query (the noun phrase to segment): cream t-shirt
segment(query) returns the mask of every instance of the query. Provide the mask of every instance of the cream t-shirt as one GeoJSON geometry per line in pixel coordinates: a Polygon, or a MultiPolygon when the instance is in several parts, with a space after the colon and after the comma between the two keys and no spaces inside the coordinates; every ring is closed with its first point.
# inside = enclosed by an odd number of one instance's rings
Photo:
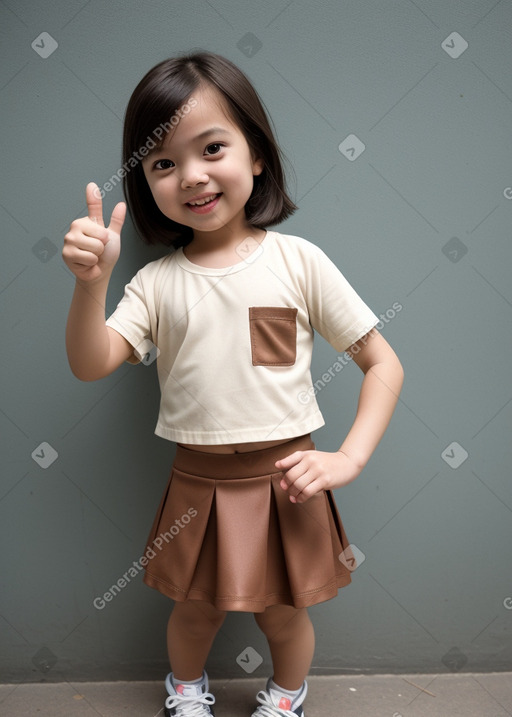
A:
{"type": "Polygon", "coordinates": [[[156,434],[168,440],[193,444],[219,444],[262,441],[291,438],[311,432],[325,424],[313,391],[310,367],[315,329],[339,352],[344,351],[373,328],[379,319],[362,300],[334,264],[319,247],[300,237],[267,231],[264,239],[252,254],[241,244],[239,263],[227,268],[208,268],[192,263],[181,248],[143,267],[126,287],[124,296],[107,322],[134,347],[134,361],[149,363],[156,356],[161,398],[156,434]]]}

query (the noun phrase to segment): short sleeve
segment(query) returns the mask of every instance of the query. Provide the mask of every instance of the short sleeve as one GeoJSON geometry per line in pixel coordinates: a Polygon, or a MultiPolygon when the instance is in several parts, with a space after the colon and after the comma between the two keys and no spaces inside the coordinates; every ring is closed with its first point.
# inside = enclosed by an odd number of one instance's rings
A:
{"type": "Polygon", "coordinates": [[[152,340],[152,313],[154,313],[154,303],[151,299],[151,293],[148,301],[148,289],[144,274],[144,270],[140,270],[125,287],[124,294],[116,309],[106,321],[106,325],[112,328],[122,335],[134,348],[134,354],[127,361],[131,363],[139,363],[141,355],[145,353],[144,346],[148,339],[152,340]],[[142,348],[138,352],[138,347],[142,348]]]}
{"type": "Polygon", "coordinates": [[[308,263],[306,293],[311,326],[339,352],[343,352],[370,331],[380,320],[357,293],[337,267],[319,247],[311,244],[312,252],[308,263]]]}

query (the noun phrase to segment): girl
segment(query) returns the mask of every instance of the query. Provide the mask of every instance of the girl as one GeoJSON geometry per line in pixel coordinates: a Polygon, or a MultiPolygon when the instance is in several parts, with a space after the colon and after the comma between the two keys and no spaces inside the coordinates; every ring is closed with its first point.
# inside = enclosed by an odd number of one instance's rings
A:
{"type": "Polygon", "coordinates": [[[125,361],[150,363],[155,356],[162,397],[155,434],[178,444],[171,475],[148,538],[144,581],[175,601],[167,636],[171,672],[166,679],[166,717],[212,716],[214,700],[204,667],[215,636],[228,611],[251,611],[269,643],[274,675],[259,694],[253,717],[303,717],[308,674],[314,651],[314,631],[306,608],[332,598],[349,582],[354,559],[331,491],[353,481],[365,466],[390,421],[402,383],[402,369],[395,353],[374,327],[379,320],[322,251],[307,240],[266,229],[290,216],[296,208],[286,192],[280,154],[262,103],[249,81],[235,65],[218,55],[204,52],[163,61],[144,76],[130,99],[125,116],[122,171],[125,195],[135,225],[146,242],[169,245],[174,251],[142,268],[127,286],[115,312],[105,321],[105,299],[110,276],[118,257],[126,204],[116,204],[108,227],[103,226],[102,193],[93,182],[86,187],[88,216],[74,221],[66,237],[62,256],[77,279],[65,336],[69,361],[75,375],[86,382],[107,376],[125,361]],[[355,421],[338,451],[317,452],[309,433],[325,424],[315,399],[310,370],[314,328],[339,352],[348,351],[364,374],[355,421]]]}

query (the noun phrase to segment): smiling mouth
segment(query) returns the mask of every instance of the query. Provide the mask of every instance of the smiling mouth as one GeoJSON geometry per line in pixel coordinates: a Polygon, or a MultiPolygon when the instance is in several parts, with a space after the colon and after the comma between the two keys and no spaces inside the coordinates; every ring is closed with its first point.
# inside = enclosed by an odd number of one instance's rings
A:
{"type": "Polygon", "coordinates": [[[191,202],[187,202],[187,205],[193,207],[198,207],[206,205],[210,203],[222,195],[219,193],[217,194],[213,194],[208,197],[206,197],[202,199],[191,202]]]}

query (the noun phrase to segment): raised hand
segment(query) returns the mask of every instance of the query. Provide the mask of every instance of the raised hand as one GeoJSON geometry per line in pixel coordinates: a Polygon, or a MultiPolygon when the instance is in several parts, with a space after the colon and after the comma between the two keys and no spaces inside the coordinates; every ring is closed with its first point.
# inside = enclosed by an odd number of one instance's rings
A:
{"type": "Polygon", "coordinates": [[[122,201],[114,207],[108,228],[104,226],[102,200],[97,185],[91,181],[86,188],[86,198],[88,210],[88,216],[77,219],[71,223],[69,232],[64,237],[63,259],[76,278],[83,282],[94,282],[109,277],[119,257],[121,233],[126,214],[126,204],[122,201]]]}

